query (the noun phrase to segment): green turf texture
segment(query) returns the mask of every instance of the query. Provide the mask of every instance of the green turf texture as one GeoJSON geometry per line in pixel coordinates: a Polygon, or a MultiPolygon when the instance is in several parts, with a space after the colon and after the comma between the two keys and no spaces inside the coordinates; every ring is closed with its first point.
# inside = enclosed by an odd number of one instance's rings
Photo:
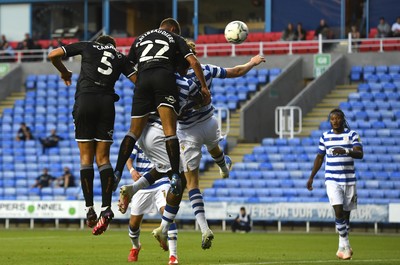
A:
{"type": "MultiPolygon", "coordinates": [[[[199,231],[179,231],[178,253],[180,265],[195,265],[199,264],[216,265],[232,265],[293,264],[342,264],[346,263],[359,264],[400,264],[400,235],[352,234],[350,239],[354,252],[353,260],[347,261],[338,260],[335,256],[337,248],[338,236],[333,233],[278,233],[256,232],[245,234],[226,232],[216,232],[212,248],[208,250],[201,250],[201,235],[199,231]]],[[[4,265],[27,264],[64,264],[73,265],[82,264],[86,265],[91,264],[128,264],[127,258],[131,245],[127,230],[120,229],[116,230],[110,229],[105,234],[94,237],[89,229],[82,230],[20,229],[13,228],[9,230],[0,229],[0,264],[4,265]]],[[[142,231],[141,236],[142,249],[137,264],[168,265],[168,252],[163,252],[149,231],[142,231]]]]}

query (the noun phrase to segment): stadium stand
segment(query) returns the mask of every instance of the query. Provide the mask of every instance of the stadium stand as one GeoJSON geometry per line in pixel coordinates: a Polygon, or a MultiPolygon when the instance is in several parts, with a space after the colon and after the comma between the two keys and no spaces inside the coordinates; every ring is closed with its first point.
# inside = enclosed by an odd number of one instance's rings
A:
{"type": "MultiPolygon", "coordinates": [[[[72,78],[73,82],[71,86],[67,88],[57,74],[41,74],[39,75],[27,75],[25,82],[27,91],[24,99],[17,100],[12,108],[5,108],[0,121],[2,138],[0,142],[2,153],[0,157],[0,199],[7,200],[13,200],[24,199],[33,200],[37,199],[42,200],[73,200],[83,198],[80,187],[63,189],[52,187],[40,189],[31,187],[44,166],[48,168],[50,174],[56,177],[61,176],[63,168],[67,166],[71,169],[75,178],[79,179],[80,169],[79,151],[74,138],[74,132],[72,114],[76,84],[78,75],[74,74],[72,78]],[[40,143],[37,139],[44,136],[53,128],[57,128],[57,133],[64,138],[57,147],[50,148],[48,154],[42,154],[40,143]],[[18,142],[13,140],[21,122],[25,122],[32,128],[35,140],[18,142]]],[[[216,79],[211,91],[216,106],[227,108],[233,112],[244,102],[248,100],[260,87],[279,75],[281,71],[276,69],[252,69],[246,76],[235,80],[229,79],[216,79]],[[274,73],[270,78],[270,72],[274,73]]],[[[116,143],[120,142],[129,128],[130,120],[130,110],[132,102],[133,84],[123,76],[115,84],[116,93],[122,98],[116,105],[115,138],[116,143]]],[[[210,163],[215,163],[204,147],[203,156],[200,167],[201,172],[206,170],[210,163]]],[[[95,199],[101,200],[101,187],[98,173],[95,174],[94,191],[95,199]]],[[[111,162],[115,163],[118,153],[118,145],[114,144],[111,148],[111,162]]],[[[130,176],[125,174],[120,185],[130,183],[130,176]]],[[[223,149],[227,146],[226,140],[222,140],[223,149]]],[[[114,200],[118,200],[118,194],[115,194],[114,200]]]]}
{"type": "MultiPolygon", "coordinates": [[[[350,74],[351,80],[359,82],[358,91],[349,95],[347,102],[340,103],[339,107],[344,111],[351,126],[360,133],[364,147],[364,159],[356,162],[356,171],[359,203],[366,204],[370,203],[379,204],[396,203],[400,202],[400,194],[398,190],[400,183],[400,84],[395,78],[400,74],[400,65],[367,65],[365,66],[352,66],[350,74]]],[[[321,123],[319,128],[311,133],[310,137],[289,139],[266,138],[262,140],[261,145],[254,148],[252,153],[244,156],[242,162],[235,163],[229,179],[221,179],[214,182],[213,187],[204,191],[205,201],[269,202],[315,202],[328,201],[324,184],[324,171],[320,170],[315,178],[314,189],[311,193],[306,189],[306,185],[318,147],[319,138],[324,130],[330,130],[330,123],[326,121],[321,123]],[[239,197],[238,189],[243,190],[239,197]]]]}

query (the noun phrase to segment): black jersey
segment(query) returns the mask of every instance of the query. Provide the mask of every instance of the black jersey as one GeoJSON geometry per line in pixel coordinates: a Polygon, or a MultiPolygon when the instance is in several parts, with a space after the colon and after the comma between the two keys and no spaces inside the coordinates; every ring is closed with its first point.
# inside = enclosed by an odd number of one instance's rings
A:
{"type": "Polygon", "coordinates": [[[115,83],[119,78],[121,73],[128,77],[135,73],[134,64],[127,59],[127,57],[115,49],[115,47],[110,44],[106,45],[95,42],[79,42],[71,44],[62,47],[66,57],[81,55],[82,58],[80,74],[78,79],[75,97],[79,96],[82,93],[111,94],[115,93],[114,87],[115,83]]]}
{"type": "Polygon", "coordinates": [[[128,57],[131,61],[138,65],[138,72],[142,71],[146,69],[163,67],[175,72],[178,62],[177,58],[181,57],[185,58],[193,53],[182,37],[174,33],[161,29],[153,29],[137,37],[131,47],[128,57]]]}

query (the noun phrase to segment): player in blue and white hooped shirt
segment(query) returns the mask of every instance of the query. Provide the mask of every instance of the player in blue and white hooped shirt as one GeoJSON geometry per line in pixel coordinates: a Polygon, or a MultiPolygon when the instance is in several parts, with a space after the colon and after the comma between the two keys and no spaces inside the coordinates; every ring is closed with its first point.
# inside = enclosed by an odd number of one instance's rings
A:
{"type": "MultiPolygon", "coordinates": [[[[138,255],[141,248],[140,240],[139,239],[141,230],[140,229],[141,224],[144,214],[158,213],[163,214],[166,203],[166,196],[170,187],[170,182],[168,176],[164,175],[153,184],[146,188],[141,189],[135,194],[133,196],[131,200],[131,210],[128,230],[132,245],[128,258],[128,262],[134,262],[138,260],[138,255]]],[[[154,165],[146,156],[141,148],[136,144],[132,153],[126,164],[132,178],[135,182],[152,169],[154,165]]],[[[168,232],[169,258],[171,264],[177,263],[177,228],[175,223],[170,225],[168,232]]]]}
{"type": "MultiPolygon", "coordinates": [[[[123,185],[120,190],[119,209],[122,213],[126,212],[128,206],[132,196],[142,189],[147,187],[152,184],[163,175],[171,173],[171,167],[165,145],[165,137],[160,118],[153,114],[149,116],[148,121],[138,142],[144,153],[153,164],[153,168],[146,174],[132,185],[123,185]]],[[[182,192],[178,194],[173,193],[169,189],[166,199],[167,203],[162,218],[161,226],[153,231],[154,237],[160,242],[160,246],[165,250],[168,250],[167,238],[169,229],[174,220],[179,209],[179,205],[182,198],[182,192]]],[[[185,111],[195,104],[190,98],[199,98],[200,88],[193,82],[176,74],[176,82],[180,88],[179,95],[179,112],[185,111]]],[[[180,177],[182,181],[182,190],[186,187],[186,181],[182,166],[182,162],[180,162],[180,177]]]]}
{"type": "Polygon", "coordinates": [[[318,153],[315,159],[313,168],[310,176],[307,182],[307,187],[311,192],[314,178],[318,171],[321,167],[326,155],[325,170],[325,182],[328,198],[335,212],[335,220],[336,228],[339,234],[339,247],[336,254],[339,259],[351,259],[353,252],[349,242],[349,234],[350,212],[357,208],[356,178],[354,164],[354,159],[363,159],[363,149],[360,137],[356,131],[350,129],[343,112],[339,109],[334,109],[329,113],[329,118],[332,129],[323,133],[320,139],[318,153]]]}
{"type": "MultiPolygon", "coordinates": [[[[211,103],[199,108],[191,108],[181,114],[178,118],[178,128],[177,133],[181,148],[181,154],[183,162],[190,202],[197,221],[202,233],[202,248],[206,249],[210,248],[214,235],[208,226],[205,214],[204,200],[199,188],[199,168],[202,155],[202,146],[206,145],[208,151],[214,160],[220,168],[220,174],[222,178],[228,178],[231,165],[231,161],[229,157],[225,155],[218,142],[222,139],[218,122],[214,115],[214,107],[211,103]]],[[[201,64],[206,81],[208,87],[211,88],[213,78],[233,78],[243,76],[254,67],[265,61],[264,57],[258,55],[253,57],[250,61],[242,65],[238,65],[232,68],[225,68],[208,64],[201,64]]],[[[192,68],[186,73],[186,77],[200,85],[192,68]]],[[[196,53],[195,44],[192,42],[187,42],[195,55],[196,53]]]]}

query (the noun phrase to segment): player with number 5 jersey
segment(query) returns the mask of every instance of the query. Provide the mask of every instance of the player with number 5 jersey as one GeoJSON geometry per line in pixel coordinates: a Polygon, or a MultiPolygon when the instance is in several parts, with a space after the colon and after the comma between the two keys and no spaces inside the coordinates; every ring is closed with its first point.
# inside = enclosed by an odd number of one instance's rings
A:
{"type": "Polygon", "coordinates": [[[121,73],[135,82],[135,74],[134,64],[128,60],[126,56],[116,50],[116,43],[112,37],[105,35],[92,42],[79,42],[60,47],[51,51],[48,57],[59,72],[66,85],[71,85],[72,72],[66,68],[61,59],[78,55],[82,55],[81,69],[77,84],[73,114],[75,129],[75,136],[80,152],[80,162],[81,166],[80,173],[82,190],[85,200],[87,216],[87,223],[88,227],[94,227],[92,232],[95,236],[102,234],[107,228],[114,215],[111,209],[112,192],[114,185],[114,176],[109,157],[111,145],[113,141],[113,133],[115,117],[115,108],[114,103],[120,99],[113,88],[121,73]],[[102,211],[98,219],[93,204],[94,157],[99,170],[102,189],[102,211]]]}

